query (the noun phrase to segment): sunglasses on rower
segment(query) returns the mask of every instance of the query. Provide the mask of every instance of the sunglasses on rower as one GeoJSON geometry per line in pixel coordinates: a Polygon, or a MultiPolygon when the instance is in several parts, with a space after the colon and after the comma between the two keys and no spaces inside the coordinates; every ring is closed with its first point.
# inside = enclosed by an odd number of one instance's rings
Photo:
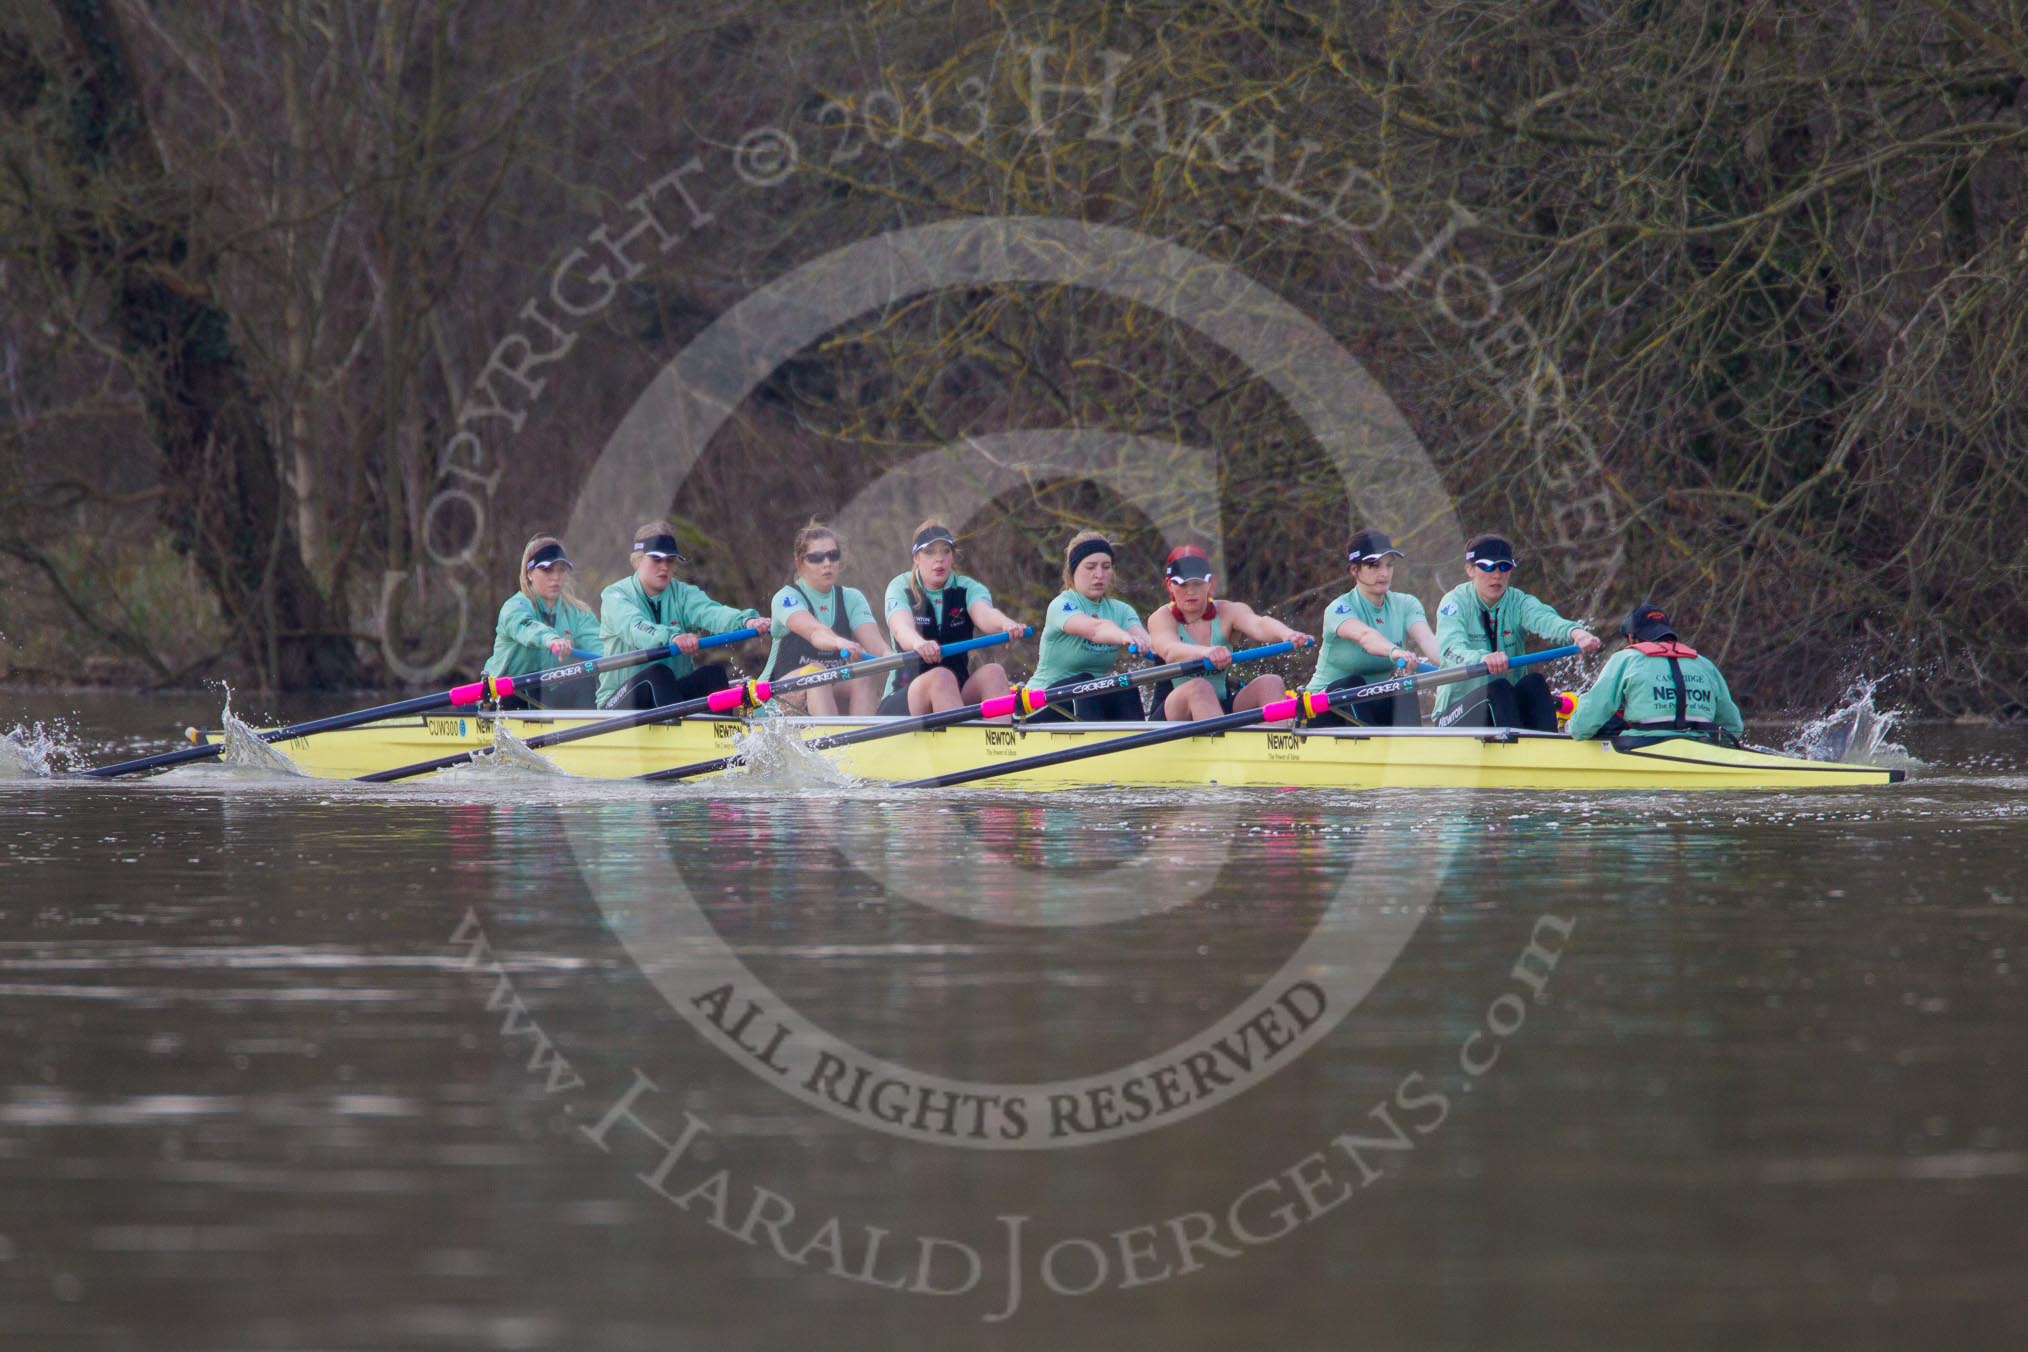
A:
{"type": "Polygon", "coordinates": [[[1513,560],[1475,560],[1472,565],[1483,573],[1507,573],[1513,571],[1517,565],[1513,560]]]}
{"type": "Polygon", "coordinates": [[[803,562],[813,565],[818,565],[828,562],[836,562],[842,560],[842,548],[833,548],[828,550],[810,552],[803,555],[803,562]]]}

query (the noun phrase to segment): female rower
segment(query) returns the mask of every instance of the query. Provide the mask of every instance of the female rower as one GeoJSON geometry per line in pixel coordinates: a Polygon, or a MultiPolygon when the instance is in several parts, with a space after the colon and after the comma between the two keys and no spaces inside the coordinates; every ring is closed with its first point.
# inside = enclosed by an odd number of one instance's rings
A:
{"type": "MultiPolygon", "coordinates": [[[[1125,648],[1131,643],[1149,649],[1152,641],[1131,605],[1108,595],[1114,577],[1113,546],[1097,531],[1081,531],[1066,546],[1064,573],[1065,590],[1050,602],[1040,641],[1037,667],[1029,682],[1030,688],[1045,689],[1063,683],[1099,677],[1114,670],[1125,648]]],[[[1138,721],[1144,717],[1138,690],[1126,688],[1078,699],[1069,714],[1053,705],[1038,712],[1028,721],[1035,723],[1074,718],[1079,721],[1138,721]]]]}
{"type": "MultiPolygon", "coordinates": [[[[840,654],[855,653],[885,656],[889,651],[863,592],[838,585],[844,552],[838,535],[830,528],[812,519],[797,533],[791,550],[795,568],[789,581],[773,597],[771,616],[774,638],[763,681],[840,664],[850,659],[840,654]]],[[[872,676],[863,676],[783,697],[785,703],[819,717],[872,715],[880,699],[872,676]]]]}
{"type": "MultiPolygon", "coordinates": [[[[1355,586],[1326,606],[1317,670],[1305,689],[1312,691],[1342,691],[1385,679],[1414,665],[1419,657],[1437,660],[1438,647],[1421,602],[1413,596],[1391,592],[1396,559],[1405,557],[1381,531],[1366,528],[1352,535],[1348,550],[1348,568],[1355,586]]],[[[1349,708],[1328,710],[1313,721],[1319,725],[1355,723],[1370,726],[1417,726],[1421,720],[1418,699],[1411,690],[1355,702],[1349,708]]]]}
{"type": "Polygon", "coordinates": [[[1466,543],[1467,582],[1452,589],[1439,604],[1436,636],[1440,663],[1447,666],[1485,661],[1488,677],[1480,681],[1442,686],[1437,693],[1434,718],[1438,725],[1514,727],[1546,732],[1556,732],[1554,698],[1541,674],[1532,671],[1514,680],[1507,675],[1509,658],[1524,655],[1529,635],[1553,644],[1576,644],[1586,655],[1598,650],[1601,640],[1578,623],[1560,616],[1550,605],[1509,584],[1509,575],[1519,565],[1511,543],[1499,534],[1481,534],[1466,543]]]}
{"type": "Polygon", "coordinates": [[[1229,689],[1227,671],[1232,655],[1226,635],[1238,635],[1264,643],[1290,642],[1305,647],[1316,640],[1235,600],[1212,600],[1213,574],[1208,554],[1195,544],[1174,548],[1165,560],[1164,575],[1170,604],[1151,613],[1147,625],[1155,654],[1168,663],[1209,657],[1215,669],[1209,675],[1186,679],[1172,690],[1167,681],[1157,685],[1152,698],[1156,716],[1171,721],[1193,721],[1258,707],[1287,694],[1282,677],[1271,674],[1258,675],[1235,694],[1229,689]]]}
{"type": "Polygon", "coordinates": [[[771,622],[752,609],[736,609],[713,600],[701,588],[673,579],[674,563],[686,561],[678,551],[672,528],[666,521],[652,521],[635,531],[630,558],[634,573],[607,586],[601,594],[601,639],[606,656],[671,645],[678,651],[638,669],[601,672],[598,684],[598,705],[604,708],[651,708],[703,696],[727,686],[726,668],[721,664],[695,665],[698,635],[749,627],[765,635],[771,622]]]}
{"type": "Polygon", "coordinates": [[[1735,744],[1744,732],[1743,718],[1718,667],[1679,640],[1671,620],[1659,606],[1647,603],[1637,606],[1619,628],[1630,644],[1610,658],[1591,688],[1580,698],[1565,730],[1575,739],[1629,737],[1651,740],[1685,737],[1735,744]]]}
{"type": "Polygon", "coordinates": [[[887,716],[920,715],[977,703],[1006,694],[1011,686],[1004,665],[995,661],[972,669],[968,653],[944,657],[941,645],[999,633],[1019,635],[1027,628],[995,608],[990,590],[972,577],[955,572],[957,553],[954,535],[942,522],[932,517],[918,525],[911,544],[911,569],[893,579],[886,589],[884,609],[896,650],[914,650],[925,665],[911,680],[902,670],[891,673],[878,712],[887,716]]]}
{"type": "MultiPolygon", "coordinates": [[[[494,650],[481,670],[483,676],[522,676],[549,670],[573,660],[573,649],[598,651],[598,620],[570,589],[567,576],[574,568],[556,537],[540,533],[529,540],[522,553],[518,591],[503,604],[498,614],[494,650]]],[[[592,681],[588,675],[559,682],[544,689],[541,703],[549,708],[588,708],[592,701],[592,681]]],[[[534,708],[532,701],[517,693],[499,701],[502,709],[534,708]]]]}

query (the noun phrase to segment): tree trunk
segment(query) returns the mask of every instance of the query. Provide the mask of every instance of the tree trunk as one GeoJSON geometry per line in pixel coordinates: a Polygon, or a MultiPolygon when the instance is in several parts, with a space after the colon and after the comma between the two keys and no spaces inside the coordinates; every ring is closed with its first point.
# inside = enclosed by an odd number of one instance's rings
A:
{"type": "Polygon", "coordinates": [[[343,609],[320,591],[302,557],[274,447],[232,338],[232,324],[191,259],[195,206],[167,173],[147,133],[146,116],[111,6],[104,0],[53,0],[81,74],[69,139],[80,178],[106,180],[105,212],[78,218],[69,231],[78,260],[106,279],[120,343],[140,390],[152,439],[162,460],[163,517],[179,550],[190,557],[215,594],[245,653],[266,681],[281,688],[359,684],[362,673],[343,609]]]}

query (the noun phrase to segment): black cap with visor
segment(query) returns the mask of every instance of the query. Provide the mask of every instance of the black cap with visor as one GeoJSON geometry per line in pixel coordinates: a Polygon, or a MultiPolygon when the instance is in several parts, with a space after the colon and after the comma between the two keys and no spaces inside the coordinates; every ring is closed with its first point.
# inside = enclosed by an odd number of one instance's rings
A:
{"type": "Polygon", "coordinates": [[[679,551],[674,536],[666,533],[660,533],[635,540],[632,547],[634,551],[650,557],[675,560],[682,563],[688,561],[679,551]]]}
{"type": "Polygon", "coordinates": [[[1366,563],[1377,562],[1390,555],[1405,558],[1404,552],[1394,546],[1389,536],[1378,530],[1366,529],[1353,534],[1348,549],[1348,561],[1355,563],[1366,563]]]}

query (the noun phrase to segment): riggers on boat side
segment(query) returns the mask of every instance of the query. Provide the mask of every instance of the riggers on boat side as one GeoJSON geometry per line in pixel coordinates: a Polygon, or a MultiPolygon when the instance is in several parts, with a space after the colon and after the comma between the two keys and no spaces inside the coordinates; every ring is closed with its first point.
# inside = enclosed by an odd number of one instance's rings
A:
{"type": "MultiPolygon", "coordinates": [[[[1806,789],[1886,785],[1903,779],[1901,770],[1813,761],[1680,739],[1621,749],[1612,743],[1506,729],[1314,729],[1283,727],[1241,729],[1009,775],[994,784],[1008,789],[1055,789],[1115,785],[1162,787],[1244,786],[1334,789],[1405,788],[1581,790],[1806,789]]],[[[1051,724],[1031,726],[965,723],[933,731],[907,733],[821,753],[852,776],[877,782],[919,779],[1106,740],[1169,724],[1051,724]]],[[[350,778],[457,752],[483,750],[493,742],[493,718],[468,713],[392,720],[276,743],[306,774],[350,778]]],[[[738,719],[699,716],[668,724],[647,725],[549,748],[541,753],[563,772],[584,777],[625,778],[734,753],[752,725],[738,719]]],[[[770,733],[810,739],[876,725],[883,719],[769,719],[770,733]]],[[[503,718],[506,732],[521,740],[581,724],[595,714],[532,712],[503,718]]]]}

